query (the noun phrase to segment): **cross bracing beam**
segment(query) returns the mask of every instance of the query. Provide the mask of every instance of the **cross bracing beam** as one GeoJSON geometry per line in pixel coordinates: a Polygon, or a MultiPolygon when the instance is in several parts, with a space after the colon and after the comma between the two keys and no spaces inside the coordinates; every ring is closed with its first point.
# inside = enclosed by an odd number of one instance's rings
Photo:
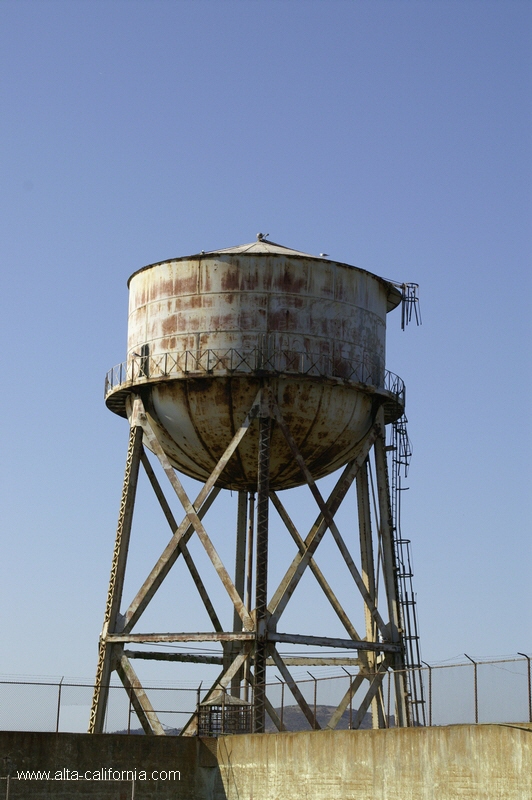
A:
{"type": "MultiPolygon", "coordinates": [[[[369,642],[365,640],[359,640],[343,639],[328,637],[321,637],[309,635],[291,634],[272,632],[269,635],[269,640],[282,643],[290,643],[313,646],[318,646],[347,649],[375,651],[382,652],[400,652],[400,645],[382,642],[369,642]]],[[[114,641],[120,641],[119,637],[114,641]]]]}
{"type": "MultiPolygon", "coordinates": [[[[187,515],[175,533],[125,614],[125,625],[124,630],[132,629],[175,562],[180,553],[179,544],[183,538],[185,545],[195,528],[187,512],[187,515]]],[[[199,493],[193,505],[200,519],[208,509],[221,489],[215,486],[216,482],[222,473],[229,460],[248,431],[252,421],[258,413],[260,397],[258,393],[242,425],[235,435],[199,493]],[[203,515],[199,512],[204,507],[203,515]]],[[[182,488],[180,483],[153,431],[150,426],[151,442],[155,443],[156,453],[171,484],[179,496],[182,488]]],[[[147,428],[148,419],[142,407],[143,415],[142,421],[147,428]]],[[[187,497],[185,502],[190,505],[187,497]]]]}
{"type": "Polygon", "coordinates": [[[226,632],[216,632],[153,633],[109,634],[108,641],[112,643],[125,643],[129,642],[146,643],[198,642],[251,641],[255,641],[255,632],[251,631],[235,632],[230,631],[226,632]]]}
{"type": "MultiPolygon", "coordinates": [[[[174,661],[222,665],[222,670],[209,692],[230,686],[232,695],[239,696],[241,684],[254,688],[255,731],[263,731],[266,713],[279,725],[266,693],[266,667],[274,665],[289,686],[297,702],[313,729],[319,725],[287,667],[306,665],[349,665],[361,668],[355,679],[357,690],[367,687],[357,713],[372,706],[375,716],[382,705],[382,675],[391,665],[395,672],[395,692],[400,704],[405,695],[401,673],[404,663],[401,622],[398,609],[386,476],[383,466],[384,426],[382,413],[378,413],[366,436],[360,442],[355,457],[348,463],[326,501],[322,495],[267,384],[258,393],[244,421],[193,503],[168,459],[139,397],[134,398],[128,461],[135,464],[124,484],[127,512],[121,522],[121,540],[115,546],[115,562],[120,565],[112,592],[112,613],[106,617],[101,639],[98,684],[93,705],[96,718],[101,721],[105,712],[105,685],[113,668],[119,672],[139,714],[144,714],[144,725],[159,733],[128,658],[174,661]],[[215,484],[257,417],[262,465],[257,486],[257,525],[254,533],[255,492],[239,492],[235,579],[231,578],[202,522],[221,489],[215,484]],[[135,470],[142,464],[173,535],[123,616],[119,611],[136,486],[135,470]],[[214,630],[202,632],[135,632],[135,626],[180,555],[184,559],[214,630]],[[271,423],[282,432],[318,507],[318,516],[305,539],[301,535],[277,494],[268,487],[270,435],[271,423]],[[285,633],[276,631],[280,620],[307,568],[311,573],[345,630],[348,638],[285,633]],[[316,550],[329,530],[361,598],[365,615],[365,638],[360,635],[315,560],[316,550]],[[268,509],[270,499],[298,550],[277,588],[269,596],[267,583],[269,522],[268,509]],[[194,535],[200,540],[224,587],[233,609],[232,630],[226,630],[187,545],[194,535]],[[378,532],[384,567],[386,602],[390,620],[386,621],[379,609],[372,548],[372,526],[367,479],[369,453],[375,452],[378,496],[378,532]],[[355,480],[357,485],[359,542],[362,566],[357,567],[346,538],[341,534],[335,517],[355,480]],[[194,653],[157,653],[122,649],[127,644],[219,642],[221,655],[194,653]],[[186,514],[179,525],[142,445],[142,436],[158,460],[186,514]],[[275,645],[281,643],[348,651],[338,657],[280,655],[275,645]],[[250,588],[255,575],[255,605],[253,609],[250,588]],[[255,560],[251,555],[250,545],[256,545],[255,560]]],[[[396,712],[400,724],[408,724],[404,705],[396,712]]],[[[193,717],[186,726],[187,736],[196,729],[193,717]]],[[[384,716],[378,712],[379,725],[384,716]]]]}
{"type": "MultiPolygon", "coordinates": [[[[130,659],[169,661],[223,665],[223,656],[203,655],[192,653],[148,651],[140,651],[124,650],[124,654],[130,659]]],[[[289,666],[360,666],[360,659],[351,657],[326,657],[324,658],[308,656],[296,657],[282,655],[284,663],[289,666]]],[[[271,657],[267,657],[267,666],[274,666],[275,663],[271,657]]]]}
{"type": "Polygon", "coordinates": [[[130,697],[131,703],[137,715],[145,734],[165,735],[164,729],[150,701],[125,653],[122,653],[116,665],[116,670],[122,682],[130,697]]]}
{"type": "MultiPolygon", "coordinates": [[[[273,404],[273,411],[274,418],[281,429],[293,454],[319,507],[325,523],[330,530],[350,571],[360,593],[380,629],[384,633],[386,626],[371,597],[344,541],[338,529],[328,506],[325,502],[313,478],[308,469],[277,404],[273,404]]],[[[357,464],[357,472],[361,465],[357,464]]],[[[375,431],[376,435],[379,429],[375,431]]]]}
{"type": "Polygon", "coordinates": [[[365,676],[361,673],[360,673],[354,677],[354,680],[350,680],[349,687],[335,710],[332,714],[326,726],[327,729],[335,729],[354,696],[363,683],[365,676]]]}
{"type": "Polygon", "coordinates": [[[222,561],[204,527],[202,522],[175,471],[171,465],[166,454],[149,423],[145,413],[141,413],[139,417],[146,437],[152,450],[158,458],[190,521],[207,554],[220,578],[222,583],[242,620],[245,629],[252,630],[255,625],[244,605],[242,598],[239,594],[222,561]]]}
{"type": "Polygon", "coordinates": [[[274,646],[270,652],[277,668],[290,689],[300,708],[313,730],[320,729],[320,726],[313,712],[310,708],[288,669],[284,661],[279,655],[274,646]]]}
{"type": "MultiPolygon", "coordinates": [[[[215,630],[222,631],[223,627],[213,606],[206,588],[196,567],[193,559],[189,552],[183,537],[178,543],[178,548],[188,568],[193,581],[197,588],[215,630]]],[[[142,463],[154,491],[172,531],[176,531],[179,528],[153,469],[145,453],[142,453],[142,463]]]]}
{"type": "MultiPolygon", "coordinates": [[[[344,610],[341,604],[313,558],[310,558],[308,562],[310,570],[311,570],[334,610],[352,639],[361,639],[344,610]]],[[[273,490],[270,494],[270,498],[289,532],[298,547],[300,555],[305,555],[305,543],[280,500],[277,494],[273,490]]]]}

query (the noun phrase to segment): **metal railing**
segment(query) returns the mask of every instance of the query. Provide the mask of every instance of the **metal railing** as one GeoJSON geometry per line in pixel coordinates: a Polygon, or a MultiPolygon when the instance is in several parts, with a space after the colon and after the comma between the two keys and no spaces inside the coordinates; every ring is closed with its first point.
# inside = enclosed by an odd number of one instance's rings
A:
{"type": "MultiPolygon", "coordinates": [[[[469,660],[459,663],[436,665],[427,664],[416,670],[425,687],[427,725],[435,726],[463,723],[532,723],[532,691],[531,658],[520,653],[519,657],[490,660],[469,660]]],[[[93,691],[93,684],[78,683],[63,679],[51,682],[13,679],[0,680],[0,729],[51,732],[86,732],[93,691]]],[[[296,683],[322,729],[327,726],[334,711],[353,685],[355,675],[346,670],[334,676],[296,678],[296,683]]],[[[197,708],[202,693],[196,688],[151,686],[144,688],[167,733],[176,735],[197,708]]],[[[121,685],[112,685],[110,691],[104,732],[140,733],[140,726],[128,695],[121,685]]],[[[307,730],[311,727],[296,704],[286,683],[278,679],[267,685],[267,696],[284,728],[288,730],[307,730]]],[[[395,726],[393,673],[387,673],[383,683],[383,701],[388,727],[395,726]]],[[[357,714],[357,697],[353,690],[337,728],[354,728],[357,714]]],[[[361,727],[372,727],[369,713],[363,717],[361,727]]],[[[267,731],[276,731],[273,723],[268,722],[267,731]]]]}
{"type": "Polygon", "coordinates": [[[389,392],[403,405],[405,400],[405,385],[401,378],[387,370],[382,370],[370,359],[357,360],[323,354],[265,347],[258,347],[250,350],[242,351],[232,348],[221,350],[210,349],[151,355],[145,353],[137,354],[108,371],[106,376],[104,393],[105,397],[117,389],[141,382],[160,379],[193,376],[218,375],[284,374],[328,378],[371,386],[389,392]]]}

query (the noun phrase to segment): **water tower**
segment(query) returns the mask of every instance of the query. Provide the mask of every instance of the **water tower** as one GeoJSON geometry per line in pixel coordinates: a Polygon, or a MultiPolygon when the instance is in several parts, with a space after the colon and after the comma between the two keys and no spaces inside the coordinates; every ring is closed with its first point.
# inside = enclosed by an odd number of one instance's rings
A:
{"type": "MultiPolygon", "coordinates": [[[[104,397],[108,408],[129,421],[130,437],[89,731],[102,732],[111,673],[116,669],[146,733],[164,734],[164,730],[131,663],[135,654],[126,645],[189,643],[192,652],[172,658],[202,662],[197,643],[218,643],[221,672],[203,702],[221,691],[252,702],[254,731],[264,731],[267,713],[279,728],[279,721],[266,692],[266,669],[272,665],[289,687],[313,728],[320,726],[289,671],[293,664],[343,664],[357,667],[358,723],[371,707],[374,727],[386,725],[381,693],[384,675],[393,674],[396,725],[412,724],[412,689],[405,671],[411,660],[402,591],[401,552],[394,510],[394,489],[388,477],[389,452],[402,444],[397,435],[404,412],[404,384],[385,369],[386,314],[403,302],[403,317],[415,301],[410,285],[402,287],[361,269],[320,256],[313,256],[270,242],[260,233],[254,243],[155,263],[136,271],[129,280],[128,360],[108,373],[104,397]],[[138,474],[142,465],[169,524],[169,542],[128,606],[121,607],[138,474]],[[213,626],[208,632],[137,632],[140,618],[178,558],[187,565],[213,626]],[[343,629],[341,636],[285,630],[282,616],[304,574],[310,572],[343,629]],[[352,594],[362,608],[363,629],[358,628],[318,565],[319,545],[325,537],[332,537],[352,580],[352,594]],[[216,524],[207,531],[202,519],[223,489],[236,495],[234,566],[226,568],[216,549],[216,524]],[[222,623],[188,546],[193,536],[199,539],[230,599],[232,620],[222,623]],[[268,585],[269,518],[273,506],[282,521],[293,550],[279,585],[268,585]],[[282,492],[306,484],[316,505],[316,519],[310,530],[300,530],[286,510],[282,492]],[[354,510],[348,535],[339,530],[338,511],[347,496],[354,496],[354,510]],[[333,489],[326,498],[315,481],[341,469],[333,489]],[[198,497],[188,497],[179,473],[202,481],[198,497]],[[168,479],[166,495],[146,451],[159,462],[168,479]],[[296,645],[311,654],[293,658],[282,651],[296,645]],[[395,426],[395,445],[386,443],[386,425],[395,426]],[[183,518],[175,518],[168,496],[181,505],[183,518]]],[[[194,734],[198,721],[192,717],[183,732],[194,734]]]]}

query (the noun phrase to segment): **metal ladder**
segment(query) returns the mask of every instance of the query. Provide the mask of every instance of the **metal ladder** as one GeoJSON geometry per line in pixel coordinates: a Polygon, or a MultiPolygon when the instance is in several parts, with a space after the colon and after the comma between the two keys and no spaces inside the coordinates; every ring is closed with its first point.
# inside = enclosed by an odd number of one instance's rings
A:
{"type": "Polygon", "coordinates": [[[389,426],[389,442],[387,446],[389,460],[390,490],[394,545],[397,568],[397,582],[407,670],[408,701],[410,721],[413,726],[426,725],[426,710],[422,677],[422,668],[415,596],[412,583],[413,573],[410,545],[410,540],[402,537],[401,530],[401,494],[409,487],[402,487],[402,479],[407,477],[412,451],[407,432],[407,420],[404,414],[389,426]]]}

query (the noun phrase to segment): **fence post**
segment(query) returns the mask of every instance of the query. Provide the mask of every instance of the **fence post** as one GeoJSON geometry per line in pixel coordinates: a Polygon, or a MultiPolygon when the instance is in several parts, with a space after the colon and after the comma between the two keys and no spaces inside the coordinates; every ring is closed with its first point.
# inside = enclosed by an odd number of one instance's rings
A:
{"type": "Polygon", "coordinates": [[[201,681],[199,687],[198,685],[197,694],[197,728],[196,728],[198,737],[200,734],[200,703],[202,682],[201,681]]]}
{"type": "Polygon", "coordinates": [[[341,669],[345,672],[349,679],[349,724],[348,729],[352,731],[352,701],[353,697],[352,688],[352,675],[342,665],[341,669]]]}
{"type": "Polygon", "coordinates": [[[314,730],[318,729],[317,728],[317,680],[307,669],[307,672],[310,676],[314,682],[314,730]]]}
{"type": "Polygon", "coordinates": [[[58,733],[59,731],[60,709],[61,701],[62,684],[64,679],[64,675],[59,682],[58,689],[57,714],[56,719],[56,731],[54,732],[58,733]]]}
{"type": "Polygon", "coordinates": [[[531,665],[531,661],[530,657],[523,653],[517,653],[527,659],[528,673],[528,694],[529,716],[529,722],[532,722],[532,686],[531,665]]]}
{"type": "Polygon", "coordinates": [[[478,724],[478,690],[477,667],[477,663],[470,657],[464,653],[465,656],[473,663],[474,667],[474,688],[475,710],[475,723],[478,724]]]}
{"type": "MultiPolygon", "coordinates": [[[[390,707],[391,703],[391,671],[388,671],[387,675],[388,685],[387,708],[387,713],[388,727],[390,727],[391,713],[390,707]]],[[[394,720],[394,728],[395,726],[396,720],[394,720]]]]}
{"type": "Polygon", "coordinates": [[[427,662],[421,661],[428,668],[429,672],[429,727],[433,726],[432,725],[432,668],[427,662]]]}
{"type": "Polygon", "coordinates": [[[276,676],[279,681],[280,681],[281,685],[281,712],[280,716],[281,732],[283,729],[284,706],[284,692],[285,684],[283,680],[278,676],[276,676]]]}
{"type": "Polygon", "coordinates": [[[130,689],[128,693],[129,704],[128,711],[128,723],[127,734],[130,735],[131,729],[131,719],[132,703],[132,699],[133,689],[130,689]]]}

